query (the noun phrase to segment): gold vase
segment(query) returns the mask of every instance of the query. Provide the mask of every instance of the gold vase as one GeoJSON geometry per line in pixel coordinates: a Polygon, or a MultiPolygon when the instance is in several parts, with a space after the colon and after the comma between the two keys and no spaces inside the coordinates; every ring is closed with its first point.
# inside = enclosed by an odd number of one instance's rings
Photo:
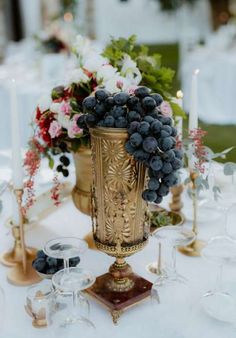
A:
{"type": "Polygon", "coordinates": [[[91,197],[92,175],[92,168],[91,151],[90,147],[81,146],[77,152],[73,152],[73,156],[75,165],[76,179],[76,183],[72,191],[72,195],[73,201],[76,207],[82,212],[88,215],[92,214],[91,213],[91,197]]]}
{"type": "Polygon", "coordinates": [[[142,192],[144,189],[146,178],[146,171],[144,165],[136,162],[133,157],[128,154],[125,149],[125,144],[128,138],[128,132],[124,129],[102,128],[90,129],[91,137],[93,181],[92,200],[92,220],[94,240],[98,249],[111,256],[116,257],[114,264],[110,267],[109,272],[97,278],[96,283],[87,291],[93,296],[109,308],[112,314],[114,322],[116,322],[121,312],[126,308],[136,303],[145,298],[150,294],[151,284],[150,282],[133,273],[131,267],[125,262],[125,258],[135,253],[143,248],[147,242],[148,236],[148,230],[145,225],[145,217],[147,205],[142,198],[142,192]]]}

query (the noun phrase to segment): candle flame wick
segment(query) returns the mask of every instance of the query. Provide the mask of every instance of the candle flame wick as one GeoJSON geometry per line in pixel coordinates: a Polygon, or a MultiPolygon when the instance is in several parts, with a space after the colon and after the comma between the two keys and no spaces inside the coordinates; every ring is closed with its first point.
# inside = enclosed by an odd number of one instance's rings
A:
{"type": "Polygon", "coordinates": [[[201,70],[197,69],[194,71],[194,75],[198,75],[200,71],[201,70]]]}
{"type": "Polygon", "coordinates": [[[184,96],[182,91],[180,89],[178,92],[177,90],[176,97],[179,99],[183,99],[183,95],[184,96]]]}
{"type": "Polygon", "coordinates": [[[12,77],[11,82],[14,83],[16,82],[14,77],[13,79],[12,77]]]}

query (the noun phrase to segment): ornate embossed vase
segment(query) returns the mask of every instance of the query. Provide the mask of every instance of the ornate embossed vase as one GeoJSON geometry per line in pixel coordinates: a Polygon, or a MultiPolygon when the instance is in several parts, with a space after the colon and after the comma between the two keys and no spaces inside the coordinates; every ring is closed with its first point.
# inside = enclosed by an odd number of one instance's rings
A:
{"type": "Polygon", "coordinates": [[[126,129],[100,128],[90,129],[91,137],[93,178],[92,205],[92,217],[94,241],[98,249],[111,256],[117,257],[115,263],[110,267],[109,272],[97,278],[96,282],[88,292],[109,308],[116,323],[121,311],[144,298],[150,295],[151,283],[137,275],[133,273],[131,267],[125,262],[125,258],[135,253],[143,248],[147,242],[148,233],[145,224],[145,214],[147,205],[142,198],[142,191],[144,190],[146,174],[144,165],[136,162],[133,157],[126,152],[125,146],[128,136],[126,129]]]}
{"type": "Polygon", "coordinates": [[[75,165],[76,177],[76,183],[72,191],[72,195],[73,201],[76,207],[82,212],[88,215],[92,214],[91,213],[91,197],[92,175],[92,168],[91,151],[90,147],[81,146],[77,152],[73,152],[73,156],[75,165]]]}

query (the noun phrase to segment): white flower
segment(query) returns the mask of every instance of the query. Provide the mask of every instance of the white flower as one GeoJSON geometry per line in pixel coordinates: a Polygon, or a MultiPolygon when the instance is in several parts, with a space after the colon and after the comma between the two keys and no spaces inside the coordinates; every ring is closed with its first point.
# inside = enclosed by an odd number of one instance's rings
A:
{"type": "Polygon", "coordinates": [[[108,65],[104,65],[98,69],[96,77],[99,82],[103,82],[104,83],[112,78],[116,75],[117,69],[112,66],[107,64],[108,65]]]}
{"type": "Polygon", "coordinates": [[[108,60],[97,53],[93,52],[89,54],[84,63],[83,67],[89,71],[89,72],[93,73],[98,71],[102,66],[107,64],[108,62],[108,60]]]}
{"type": "Polygon", "coordinates": [[[80,35],[79,34],[76,38],[76,40],[74,46],[73,46],[76,52],[80,57],[84,59],[88,53],[90,53],[92,49],[93,49],[91,45],[91,41],[88,39],[80,35]]]}
{"type": "Polygon", "coordinates": [[[62,127],[68,130],[68,129],[70,126],[70,116],[66,115],[65,115],[61,112],[59,112],[57,116],[57,119],[59,123],[60,123],[62,127]]]}
{"type": "Polygon", "coordinates": [[[60,135],[61,131],[61,127],[60,123],[57,123],[59,122],[55,120],[51,122],[49,129],[49,131],[48,131],[52,139],[53,138],[58,137],[60,135]]]}
{"type": "Polygon", "coordinates": [[[73,83],[79,84],[77,83],[86,83],[90,80],[89,78],[84,72],[82,68],[79,68],[72,70],[67,74],[66,85],[69,85],[73,83]]]}
{"type": "Polygon", "coordinates": [[[141,81],[142,77],[140,72],[135,61],[131,59],[131,58],[127,53],[124,57],[122,66],[121,70],[121,74],[127,78],[128,79],[129,79],[132,85],[138,85],[141,81]]]}
{"type": "Polygon", "coordinates": [[[49,109],[52,102],[52,99],[50,94],[46,94],[48,95],[45,95],[41,97],[40,98],[38,102],[38,106],[41,112],[43,112],[49,109]]]}
{"type": "Polygon", "coordinates": [[[61,104],[60,102],[52,102],[52,104],[50,106],[50,111],[54,113],[59,113],[60,112],[61,104]]]}
{"type": "Polygon", "coordinates": [[[127,91],[128,89],[131,85],[130,81],[126,78],[116,74],[116,76],[114,76],[104,83],[104,87],[111,93],[116,93],[122,90],[123,91],[127,91]]]}

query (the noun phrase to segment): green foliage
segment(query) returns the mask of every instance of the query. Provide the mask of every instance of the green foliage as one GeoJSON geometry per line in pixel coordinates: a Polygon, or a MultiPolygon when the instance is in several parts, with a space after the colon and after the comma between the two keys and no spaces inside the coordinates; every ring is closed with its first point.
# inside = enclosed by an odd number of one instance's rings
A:
{"type": "Polygon", "coordinates": [[[161,94],[164,98],[166,100],[170,102],[174,113],[175,116],[185,116],[184,112],[177,104],[173,104],[171,101],[172,96],[171,91],[173,84],[173,80],[175,75],[175,71],[170,68],[162,67],[162,57],[159,53],[150,54],[147,46],[135,46],[137,36],[133,35],[127,39],[123,38],[116,39],[112,38],[110,43],[108,44],[103,53],[103,56],[108,58],[113,67],[117,67],[120,72],[121,70],[123,58],[128,54],[137,64],[142,76],[141,85],[149,87],[152,91],[161,94]]]}

